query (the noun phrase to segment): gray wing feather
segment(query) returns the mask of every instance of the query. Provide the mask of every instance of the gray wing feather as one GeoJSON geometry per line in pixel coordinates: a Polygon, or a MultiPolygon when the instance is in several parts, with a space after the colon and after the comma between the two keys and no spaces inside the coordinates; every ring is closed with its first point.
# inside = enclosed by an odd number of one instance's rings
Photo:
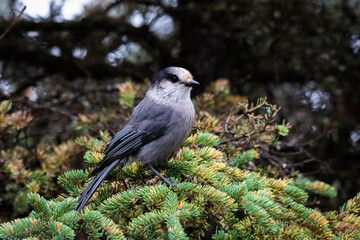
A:
{"type": "Polygon", "coordinates": [[[116,165],[121,164],[121,160],[135,154],[140,148],[162,135],[167,129],[169,120],[173,112],[170,108],[155,105],[154,103],[148,100],[147,102],[143,101],[136,107],[129,123],[121,130],[117,133],[115,135],[108,145],[105,150],[105,155],[103,159],[90,174],[90,177],[97,175],[81,196],[78,201],[77,211],[80,211],[84,207],[101,183],[116,165]]]}
{"type": "Polygon", "coordinates": [[[170,117],[173,113],[172,109],[168,107],[155,105],[152,101],[148,100],[145,105],[143,101],[136,107],[129,123],[115,135],[108,145],[105,150],[105,155],[102,161],[97,166],[89,176],[94,176],[100,172],[104,168],[109,165],[114,161],[118,159],[123,159],[132,155],[142,147],[162,135],[167,129],[170,117]]]}

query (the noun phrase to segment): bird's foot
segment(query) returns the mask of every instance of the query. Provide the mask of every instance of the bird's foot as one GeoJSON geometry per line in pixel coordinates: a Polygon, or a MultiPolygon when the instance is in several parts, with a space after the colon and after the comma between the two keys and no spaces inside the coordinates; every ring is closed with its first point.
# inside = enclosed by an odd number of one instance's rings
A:
{"type": "Polygon", "coordinates": [[[176,187],[176,184],[174,183],[172,183],[166,178],[162,175],[155,169],[154,169],[152,165],[148,164],[147,163],[147,167],[156,175],[169,187],[171,186],[172,187],[176,187]]]}

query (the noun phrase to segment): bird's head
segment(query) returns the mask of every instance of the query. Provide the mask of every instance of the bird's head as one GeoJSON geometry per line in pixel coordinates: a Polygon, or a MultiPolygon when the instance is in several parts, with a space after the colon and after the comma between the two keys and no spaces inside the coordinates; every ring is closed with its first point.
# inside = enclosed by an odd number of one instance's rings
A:
{"type": "Polygon", "coordinates": [[[167,84],[168,85],[179,86],[184,85],[182,86],[190,87],[194,85],[198,85],[199,83],[193,79],[193,77],[189,71],[183,68],[179,67],[168,67],[158,72],[155,77],[153,83],[155,85],[163,85],[167,84]]]}
{"type": "Polygon", "coordinates": [[[166,97],[170,99],[181,100],[181,99],[190,98],[190,91],[192,86],[200,84],[192,78],[193,77],[189,71],[183,68],[179,67],[169,67],[164,69],[157,73],[151,85],[151,89],[161,96],[166,97]]]}

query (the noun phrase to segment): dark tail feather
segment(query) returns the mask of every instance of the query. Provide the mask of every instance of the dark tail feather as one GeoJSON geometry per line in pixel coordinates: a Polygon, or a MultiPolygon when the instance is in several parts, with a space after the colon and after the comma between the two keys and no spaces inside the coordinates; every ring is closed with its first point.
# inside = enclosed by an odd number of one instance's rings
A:
{"type": "Polygon", "coordinates": [[[78,205],[76,209],[79,213],[80,212],[89,200],[101,183],[113,169],[118,164],[119,160],[115,161],[111,164],[112,165],[107,166],[97,174],[97,175],[87,188],[82,194],[78,200],[78,205]]]}

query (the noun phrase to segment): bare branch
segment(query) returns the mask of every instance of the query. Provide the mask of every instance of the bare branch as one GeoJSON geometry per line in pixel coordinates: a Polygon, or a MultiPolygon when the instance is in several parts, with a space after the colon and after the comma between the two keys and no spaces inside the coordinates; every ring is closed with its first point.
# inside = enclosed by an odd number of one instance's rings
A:
{"type": "Polygon", "coordinates": [[[0,40],[5,37],[5,36],[11,29],[20,19],[26,8],[26,6],[24,6],[19,15],[13,20],[11,24],[4,32],[0,37],[0,40]]]}

